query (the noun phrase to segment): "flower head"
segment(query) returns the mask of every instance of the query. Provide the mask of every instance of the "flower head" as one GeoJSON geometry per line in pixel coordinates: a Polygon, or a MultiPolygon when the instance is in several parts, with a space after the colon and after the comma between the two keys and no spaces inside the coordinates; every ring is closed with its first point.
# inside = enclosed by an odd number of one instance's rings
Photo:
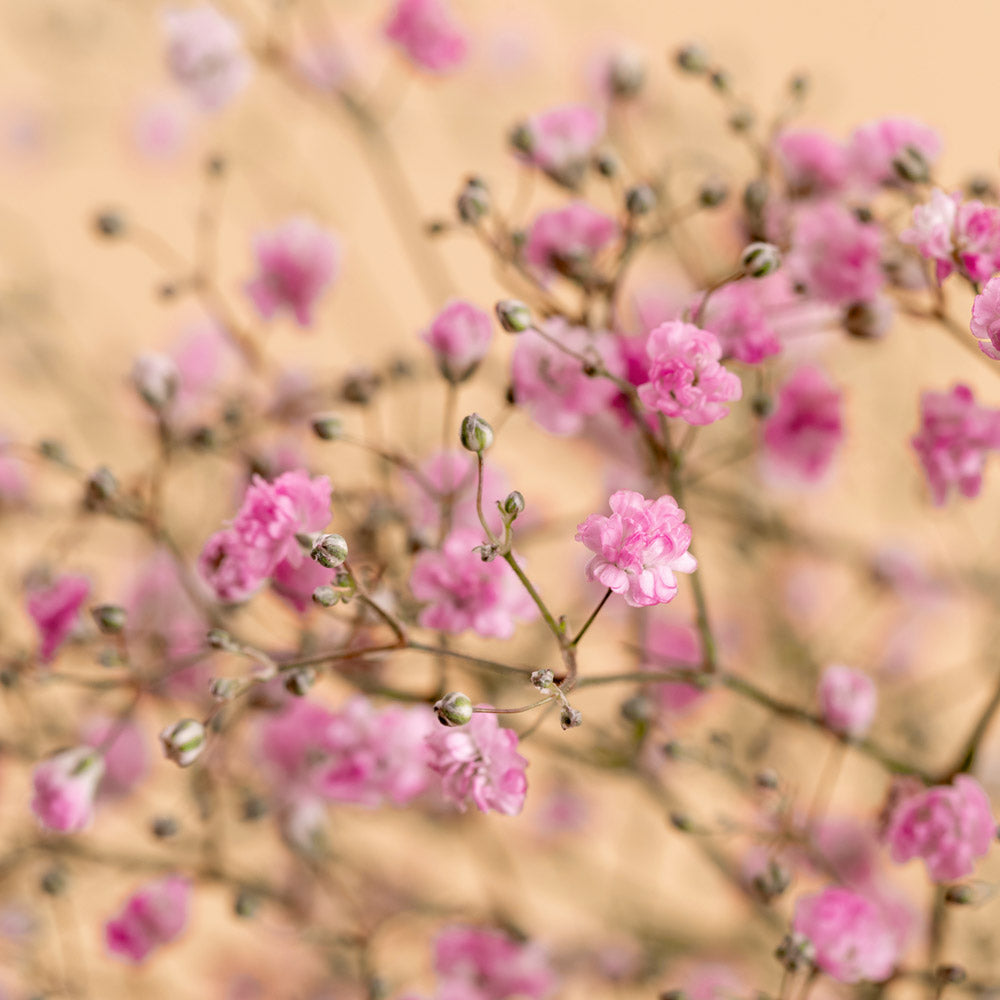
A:
{"type": "Polygon", "coordinates": [[[932,166],[940,154],[942,147],[941,138],[936,131],[920,121],[905,117],[888,117],[870,122],[856,128],[852,134],[848,146],[848,160],[855,180],[864,186],[875,186],[892,182],[897,176],[895,163],[899,157],[913,149],[928,166],[932,166]]]}
{"type": "Polygon", "coordinates": [[[187,924],[190,904],[191,884],[187,879],[174,875],[144,885],[129,898],[118,915],[105,924],[105,937],[108,950],[119,958],[136,963],[145,960],[151,951],[178,938],[187,924]]]}
{"type": "Polygon", "coordinates": [[[411,61],[421,68],[435,74],[447,73],[456,69],[464,62],[468,47],[467,37],[453,19],[450,10],[442,0],[399,0],[384,28],[385,36],[401,48],[411,61]]]}
{"type": "Polygon", "coordinates": [[[439,997],[470,1000],[505,1000],[512,997],[526,997],[532,1000],[541,1000],[552,992],[556,984],[555,976],[544,953],[535,943],[517,941],[500,931],[481,928],[455,926],[443,929],[435,941],[435,966],[440,982],[439,997]]]}
{"type": "Polygon", "coordinates": [[[43,662],[49,662],[57,650],[70,634],[76,622],[80,608],[89,595],[90,589],[89,579],[80,575],[66,574],[58,577],[48,586],[33,590],[27,597],[27,609],[37,628],[41,638],[40,655],[43,662]]]}
{"type": "Polygon", "coordinates": [[[442,375],[451,383],[459,383],[470,377],[485,356],[493,335],[492,321],[487,313],[468,302],[454,299],[437,315],[422,337],[432,350],[442,375]]]}
{"type": "Polygon", "coordinates": [[[976,296],[973,303],[970,327],[972,333],[979,341],[979,346],[983,353],[996,360],[1000,360],[1000,275],[995,275],[986,283],[981,293],[976,296]]]}
{"type": "Polygon", "coordinates": [[[835,732],[857,738],[865,736],[873,721],[877,705],[877,692],[870,676],[843,665],[831,665],[824,670],[820,680],[817,693],[822,717],[826,726],[835,732]]]}
{"type": "Polygon", "coordinates": [[[89,826],[93,818],[93,805],[98,786],[104,771],[102,755],[90,746],[80,746],[59,753],[37,765],[33,772],[34,795],[31,804],[32,811],[42,826],[50,830],[63,833],[79,832],[89,826]]]}
{"type": "Polygon", "coordinates": [[[576,280],[587,280],[593,271],[596,256],[619,236],[619,228],[616,221],[581,201],[575,201],[565,208],[541,213],[536,217],[528,231],[524,253],[526,262],[544,277],[559,273],[576,280]]]}
{"type": "Polygon", "coordinates": [[[521,127],[525,148],[524,159],[538,168],[558,183],[574,189],[582,179],[592,151],[604,131],[604,123],[601,115],[585,105],[566,105],[532,116],[521,127]]]}
{"type": "Polygon", "coordinates": [[[827,195],[840,191],[846,183],[848,174],[848,160],[844,147],[821,130],[789,129],[781,132],[775,143],[776,153],[791,194],[796,197],[811,197],[827,195]]]}

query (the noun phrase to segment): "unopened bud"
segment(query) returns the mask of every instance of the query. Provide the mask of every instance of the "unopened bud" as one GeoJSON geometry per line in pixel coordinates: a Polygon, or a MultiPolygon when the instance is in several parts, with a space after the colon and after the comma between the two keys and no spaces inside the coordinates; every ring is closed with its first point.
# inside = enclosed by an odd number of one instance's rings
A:
{"type": "Polygon", "coordinates": [[[797,73],[789,80],[789,90],[792,95],[797,98],[802,98],[808,93],[810,83],[809,78],[805,73],[797,73]]]}
{"type": "Polygon", "coordinates": [[[607,85],[613,97],[624,100],[632,98],[639,94],[645,82],[646,71],[644,61],[640,53],[634,49],[628,48],[617,51],[608,62],[607,85]]]}
{"type": "Polygon", "coordinates": [[[757,787],[763,790],[776,790],[779,786],[779,775],[772,769],[768,768],[757,772],[754,776],[754,782],[757,787]]]}
{"type": "Polygon", "coordinates": [[[741,256],[741,265],[748,276],[756,278],[761,278],[776,272],[781,265],[782,260],[780,250],[773,244],[762,242],[755,242],[748,245],[744,250],[741,256]]]}
{"type": "Polygon", "coordinates": [[[734,132],[741,133],[749,131],[754,126],[754,117],[752,111],[747,108],[738,108],[730,114],[728,121],[728,125],[734,132]]]}
{"type": "Polygon", "coordinates": [[[930,169],[926,159],[920,150],[913,146],[907,146],[893,159],[892,166],[897,176],[903,180],[914,183],[927,183],[930,179],[930,169]]]}
{"type": "Polygon", "coordinates": [[[179,827],[177,822],[172,816],[160,816],[154,818],[150,828],[153,835],[159,839],[167,839],[177,834],[179,827]]]}
{"type": "Polygon", "coordinates": [[[525,500],[522,493],[515,490],[508,494],[503,503],[503,512],[513,518],[517,516],[525,510],[525,500]]]}
{"type": "Polygon", "coordinates": [[[166,355],[155,353],[146,353],[138,357],[134,363],[131,375],[133,385],[145,403],[155,411],[162,411],[172,402],[179,388],[180,378],[177,366],[173,359],[166,355]]]}
{"type": "Polygon", "coordinates": [[[759,179],[750,182],[746,185],[743,195],[743,202],[745,210],[752,216],[758,216],[764,211],[769,194],[769,189],[766,180],[759,179]]]}
{"type": "Polygon", "coordinates": [[[719,206],[727,199],[729,192],[728,185],[722,180],[713,178],[705,182],[699,190],[698,198],[701,206],[707,208],[714,208],[719,206]]]}
{"type": "Polygon", "coordinates": [[[648,184],[639,184],[628,188],[625,197],[626,211],[633,216],[642,216],[652,211],[656,204],[656,194],[648,184]]]}
{"type": "Polygon", "coordinates": [[[311,422],[311,427],[315,435],[322,440],[337,440],[342,436],[343,430],[343,422],[339,416],[332,414],[326,414],[314,417],[311,422]]]}
{"type": "Polygon", "coordinates": [[[95,470],[89,477],[85,487],[83,503],[88,510],[95,510],[114,497],[118,490],[118,483],[112,472],[104,465],[95,470]]]}
{"type": "Polygon", "coordinates": [[[42,891],[46,894],[52,896],[60,896],[65,890],[67,881],[65,870],[60,867],[54,867],[47,870],[42,876],[39,884],[42,891]]]}
{"type": "Polygon", "coordinates": [[[473,713],[473,705],[471,699],[466,695],[460,692],[451,692],[435,704],[434,709],[440,722],[444,725],[451,727],[458,727],[466,724],[471,720],[473,713]]]}
{"type": "Polygon", "coordinates": [[[324,585],[315,589],[312,595],[313,602],[322,607],[331,607],[335,605],[339,602],[341,596],[336,589],[328,585],[324,585]]]}
{"type": "Polygon", "coordinates": [[[690,817],[685,814],[675,812],[670,814],[669,819],[672,826],[677,830],[681,832],[690,832],[694,829],[694,825],[690,817]]]}
{"type": "Polygon", "coordinates": [[[226,630],[219,628],[211,628],[206,635],[206,642],[211,648],[219,650],[233,650],[235,647],[231,636],[226,630]]]}
{"type": "Polygon", "coordinates": [[[759,873],[752,879],[751,884],[752,889],[762,901],[769,903],[783,894],[790,884],[791,876],[787,869],[782,866],[775,859],[770,859],[765,870],[759,873]]]}
{"type": "Polygon", "coordinates": [[[516,152],[526,155],[530,155],[534,148],[534,136],[529,126],[526,123],[522,122],[514,126],[508,134],[508,141],[512,149],[516,152]]]}
{"type": "Polygon", "coordinates": [[[530,308],[523,302],[515,299],[505,299],[496,303],[495,309],[496,315],[501,326],[506,332],[519,333],[529,329],[532,325],[532,316],[530,308]]]}
{"type": "Polygon", "coordinates": [[[702,47],[696,44],[690,44],[683,47],[676,53],[675,60],[678,67],[685,72],[701,75],[708,70],[709,61],[707,53],[702,47]]]}
{"type": "Polygon", "coordinates": [[[99,213],[94,220],[94,225],[97,232],[100,236],[107,238],[115,238],[121,236],[125,231],[126,227],[124,219],[120,213],[112,210],[106,210],[99,213]]]}
{"type": "Polygon", "coordinates": [[[458,196],[456,204],[458,215],[462,222],[470,225],[474,225],[490,212],[491,204],[489,191],[484,181],[477,177],[472,177],[467,182],[458,196]]]}
{"type": "Polygon", "coordinates": [[[626,699],[620,707],[620,713],[627,722],[634,723],[644,723],[650,721],[652,714],[652,708],[649,698],[644,695],[639,694],[626,699]]]}
{"type": "Polygon", "coordinates": [[[125,609],[121,606],[110,604],[97,605],[91,609],[91,614],[100,632],[104,634],[116,634],[121,632],[125,625],[127,617],[125,609]]]}
{"type": "Polygon", "coordinates": [[[460,432],[460,442],[465,449],[475,453],[480,453],[490,448],[494,441],[494,433],[490,425],[478,414],[474,413],[465,417],[462,422],[460,432]]]}
{"type": "Polygon", "coordinates": [[[843,326],[848,333],[860,339],[878,339],[887,333],[892,324],[893,314],[892,306],[888,299],[880,297],[874,300],[854,303],[848,307],[843,316],[843,326]]]}
{"type": "Polygon", "coordinates": [[[233,911],[236,916],[244,919],[248,919],[254,917],[259,907],[260,900],[258,895],[250,889],[243,888],[238,891],[234,900],[233,911]]]}
{"type": "Polygon", "coordinates": [[[944,898],[947,903],[955,905],[971,905],[975,900],[975,893],[972,887],[967,885],[953,885],[946,889],[944,898]]]}
{"type": "Polygon", "coordinates": [[[326,568],[333,569],[342,565],[348,557],[348,547],[345,539],[340,534],[323,534],[316,539],[310,553],[312,559],[326,568]]]}
{"type": "Polygon", "coordinates": [[[568,705],[564,705],[561,710],[560,715],[560,723],[561,727],[564,731],[582,725],[582,715],[580,711],[568,705]]]}
{"type": "Polygon", "coordinates": [[[242,684],[237,678],[214,678],[210,685],[210,693],[213,699],[220,702],[227,702],[233,699],[238,693],[242,684]]]}
{"type": "Polygon", "coordinates": [[[530,679],[531,684],[538,689],[543,691],[552,687],[554,683],[554,672],[550,669],[544,668],[532,672],[530,679]]]}
{"type": "Polygon", "coordinates": [[[794,933],[785,936],[775,953],[776,957],[786,970],[793,972],[812,966],[815,959],[815,949],[811,941],[801,933],[794,933]]]}
{"type": "Polygon", "coordinates": [[[716,70],[711,73],[710,78],[710,82],[714,89],[721,93],[725,93],[729,91],[731,86],[730,76],[726,71],[720,70],[716,70]]]}
{"type": "Polygon", "coordinates": [[[166,757],[182,767],[187,767],[194,763],[201,754],[206,742],[206,734],[204,726],[195,719],[183,719],[164,729],[159,735],[166,757]]]}
{"type": "Polygon", "coordinates": [[[602,177],[609,178],[614,178],[619,174],[621,167],[620,161],[615,154],[609,151],[600,151],[593,156],[593,165],[596,170],[602,177]]]}
{"type": "Polygon", "coordinates": [[[305,697],[316,682],[316,671],[310,667],[301,667],[285,673],[284,684],[285,688],[292,694],[298,697],[305,697]]]}

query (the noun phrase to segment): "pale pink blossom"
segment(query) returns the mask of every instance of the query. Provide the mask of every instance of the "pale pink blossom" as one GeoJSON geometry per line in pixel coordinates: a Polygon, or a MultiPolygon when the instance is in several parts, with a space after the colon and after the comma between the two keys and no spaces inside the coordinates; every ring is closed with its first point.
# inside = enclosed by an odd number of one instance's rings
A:
{"type": "Polygon", "coordinates": [[[422,333],[422,339],[430,346],[442,375],[451,383],[459,383],[470,377],[486,354],[493,336],[493,324],[489,315],[469,302],[461,300],[451,300],[435,318],[428,329],[422,333]]]}
{"type": "Polygon", "coordinates": [[[670,602],[677,594],[676,572],[691,573],[698,567],[695,558],[687,551],[691,540],[691,529],[684,523],[685,513],[668,494],[651,501],[633,491],[618,491],[610,497],[611,516],[593,514],[580,524],[575,538],[596,554],[587,565],[587,577],[623,596],[629,606],[640,607],[670,602]]]}
{"type": "Polygon", "coordinates": [[[47,663],[53,658],[57,650],[70,635],[77,621],[80,609],[90,593],[90,581],[82,575],[65,574],[58,577],[49,585],[32,590],[27,596],[27,609],[36,626],[41,640],[39,654],[41,660],[47,663]]]}
{"type": "Polygon", "coordinates": [[[312,326],[314,309],[320,296],[336,277],[340,261],[340,250],[336,239],[312,219],[296,215],[274,229],[258,235],[254,241],[254,251],[259,273],[245,285],[245,290],[263,318],[270,321],[281,309],[291,312],[300,327],[312,326]]]}
{"type": "Polygon", "coordinates": [[[95,796],[104,770],[102,756],[92,746],[80,746],[58,753],[35,766],[32,777],[34,793],[31,803],[31,809],[39,823],[47,829],[62,833],[74,833],[86,829],[92,821],[95,796]]]}
{"type": "Polygon", "coordinates": [[[105,940],[109,952],[119,958],[136,963],[144,961],[153,950],[178,938],[185,929],[189,917],[191,885],[187,878],[171,875],[144,885],[127,900],[119,914],[105,924],[105,940]]]}
{"type": "Polygon", "coordinates": [[[279,562],[271,574],[271,590],[292,607],[300,614],[304,614],[312,605],[312,596],[317,588],[331,584],[336,576],[335,571],[325,567],[310,558],[304,558],[296,565],[286,559],[279,562]]]}
{"type": "Polygon", "coordinates": [[[495,811],[507,815],[518,815],[523,807],[527,786],[525,771],[528,761],[517,752],[518,738],[514,731],[500,726],[495,714],[475,713],[467,724],[458,728],[440,727],[425,739],[430,752],[429,767],[441,777],[441,788],[445,798],[464,812],[470,800],[481,812],[495,811]]]}
{"type": "Polygon", "coordinates": [[[422,626],[448,632],[459,633],[470,629],[485,637],[508,638],[514,633],[515,620],[530,620],[536,616],[535,606],[507,563],[500,557],[485,562],[476,548],[482,541],[481,533],[467,529],[459,529],[450,533],[439,550],[424,550],[417,555],[411,575],[410,584],[414,597],[426,605],[420,613],[419,621],[422,626]]]}
{"type": "Polygon", "coordinates": [[[978,339],[980,348],[984,354],[996,360],[1000,360],[1000,275],[996,275],[989,280],[974,300],[970,325],[971,332],[978,339]]]}
{"type": "Polygon", "coordinates": [[[527,147],[523,158],[557,182],[571,188],[576,187],[582,179],[587,167],[591,153],[604,131],[604,121],[600,114],[588,106],[575,104],[557,107],[529,118],[522,126],[527,147]]]}
{"type": "Polygon", "coordinates": [[[465,61],[468,48],[468,37],[454,20],[450,9],[443,0],[398,0],[384,28],[385,36],[400,47],[417,66],[432,73],[440,74],[455,70],[465,61]]]}
{"type": "Polygon", "coordinates": [[[245,87],[251,77],[251,64],[244,47],[239,27],[212,5],[206,4],[198,7],[166,11],[164,18],[167,65],[172,76],[204,110],[213,111],[221,109],[245,87]]]}
{"type": "Polygon", "coordinates": [[[782,345],[772,314],[794,302],[790,292],[786,275],[780,271],[762,279],[748,278],[725,285],[712,293],[701,310],[703,296],[699,295],[692,303],[692,315],[697,316],[700,327],[718,337],[722,350],[721,358],[731,358],[749,364],[756,364],[781,352],[782,345]]]}
{"type": "Polygon", "coordinates": [[[987,853],[994,838],[996,829],[989,800],[979,783],[969,775],[959,774],[950,785],[932,787],[912,795],[904,796],[894,808],[885,833],[893,861],[900,864],[918,856],[924,861],[930,878],[937,882],[953,881],[970,875],[974,869],[976,860],[987,853]]]}
{"type": "Polygon", "coordinates": [[[646,350],[650,361],[649,381],[638,388],[640,400],[649,409],[669,417],[679,418],[693,425],[705,425],[723,418],[730,411],[726,404],[742,397],[742,385],[738,376],[726,370],[720,363],[722,348],[716,335],[689,323],[672,321],[658,326],[650,333],[646,343],[646,350]]]}
{"type": "Polygon", "coordinates": [[[238,534],[231,529],[224,529],[210,536],[203,547],[197,562],[199,573],[217,598],[224,603],[237,603],[246,600],[256,592],[264,582],[266,575],[261,573],[261,567],[253,550],[244,546],[238,534]]]}
{"type": "Polygon", "coordinates": [[[764,458],[773,471],[801,483],[814,483],[820,480],[828,470],[843,439],[842,395],[821,370],[808,365],[797,368],[779,387],[774,411],[763,424],[764,458]]]}
{"type": "Polygon", "coordinates": [[[870,122],[856,128],[852,134],[848,146],[848,158],[854,179],[864,186],[875,186],[895,181],[898,176],[893,164],[896,159],[913,149],[931,168],[939,157],[942,147],[941,138],[935,130],[920,121],[905,117],[888,117],[870,122]]]}
{"type": "Polygon", "coordinates": [[[775,151],[791,195],[795,197],[812,197],[833,194],[843,189],[848,179],[848,158],[844,146],[822,131],[805,129],[789,129],[781,132],[775,141],[775,151]]]}
{"type": "Polygon", "coordinates": [[[87,745],[101,750],[104,766],[104,772],[98,786],[98,794],[102,797],[122,797],[129,794],[148,774],[150,763],[148,747],[143,728],[131,719],[116,719],[101,716],[90,719],[82,728],[81,739],[87,745]]]}
{"type": "Polygon", "coordinates": [[[223,332],[214,322],[193,324],[184,331],[168,352],[175,364],[179,380],[176,393],[171,405],[170,414],[172,422],[192,423],[205,409],[207,404],[213,401],[217,389],[233,357],[233,353],[223,332]]]}
{"type": "Polygon", "coordinates": [[[544,278],[557,273],[585,283],[595,272],[595,258],[618,238],[619,228],[615,220],[581,201],[576,201],[561,209],[540,213],[533,222],[527,234],[524,253],[525,261],[544,278]]]}
{"type": "Polygon", "coordinates": [[[877,692],[873,681],[864,673],[843,665],[831,665],[824,670],[818,685],[817,696],[824,724],[832,731],[853,738],[861,738],[866,735],[874,719],[877,706],[877,692]]]}
{"type": "Polygon", "coordinates": [[[853,983],[864,981],[881,982],[889,978],[900,956],[900,941],[890,921],[877,904],[864,896],[845,888],[831,887],[818,894],[802,897],[797,901],[792,925],[795,932],[804,936],[813,944],[817,967],[840,982],[853,983]]]}
{"type": "MultiPolygon", "coordinates": [[[[689,626],[657,621],[649,623],[640,669],[644,671],[663,672],[679,669],[697,670],[703,662],[702,644],[698,631],[689,626]]],[[[707,690],[695,684],[671,681],[648,684],[647,690],[665,716],[675,717],[686,714],[705,696],[707,690]]]]}
{"type": "Polygon", "coordinates": [[[536,943],[517,941],[501,931],[483,928],[455,926],[443,929],[435,941],[435,969],[439,978],[438,1000],[503,1000],[519,997],[541,1000],[551,994],[557,985],[556,977],[544,952],[536,943]]]}

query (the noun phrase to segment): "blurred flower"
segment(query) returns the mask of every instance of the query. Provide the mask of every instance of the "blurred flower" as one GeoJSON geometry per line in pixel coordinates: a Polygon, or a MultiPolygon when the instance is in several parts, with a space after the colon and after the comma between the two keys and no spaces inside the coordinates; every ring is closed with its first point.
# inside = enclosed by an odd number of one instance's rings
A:
{"type": "Polygon", "coordinates": [[[819,197],[838,192],[845,186],[848,176],[848,165],[847,152],[841,144],[822,131],[802,129],[788,129],[781,132],[775,141],[775,152],[792,197],[819,197]]]}
{"type": "Polygon", "coordinates": [[[449,7],[441,0],[398,0],[384,29],[387,38],[398,45],[417,66],[432,73],[446,73],[456,69],[465,61],[469,39],[453,19],[449,7]]]}
{"type": "Polygon", "coordinates": [[[492,321],[487,313],[468,302],[454,299],[437,315],[429,327],[421,336],[433,351],[443,377],[454,384],[464,381],[470,377],[486,354],[493,335],[492,321]]]}
{"type": "Polygon", "coordinates": [[[586,281],[593,273],[595,257],[619,236],[619,227],[615,220],[581,201],[576,201],[561,209],[541,213],[534,219],[527,234],[524,255],[526,262],[545,278],[558,272],[575,280],[586,281]]]}
{"type": "Polygon", "coordinates": [[[843,665],[831,665],[825,669],[820,679],[817,695],[824,724],[833,731],[854,738],[861,738],[866,735],[873,721],[877,706],[877,693],[874,683],[867,675],[843,665]]]}
{"type": "Polygon", "coordinates": [[[556,985],[556,978],[544,953],[537,944],[517,941],[499,931],[469,927],[456,926],[443,929],[435,941],[435,968],[439,977],[438,1000],[506,1000],[513,997],[526,997],[532,1000],[540,1000],[552,993],[556,985]]]}
{"type": "Polygon", "coordinates": [[[59,647],[69,636],[77,620],[80,608],[90,593],[90,582],[85,576],[66,574],[56,578],[50,585],[32,590],[27,597],[27,609],[37,628],[41,639],[39,656],[43,662],[49,662],[59,647]]]}
{"type": "Polygon", "coordinates": [[[110,953],[120,958],[136,963],[144,961],[155,948],[171,942],[181,935],[187,924],[190,905],[191,886],[188,880],[179,876],[173,875],[145,884],[128,899],[120,913],[105,925],[106,944],[110,953]]]}
{"type": "Polygon", "coordinates": [[[604,122],[601,115],[585,105],[565,105],[534,115],[516,130],[523,146],[522,159],[537,167],[558,183],[574,189],[580,182],[587,168],[591,153],[604,131],[604,122]]]}
{"type": "Polygon", "coordinates": [[[972,333],[979,341],[979,346],[983,353],[996,360],[1000,360],[1000,275],[995,275],[986,283],[981,293],[976,296],[973,303],[970,327],[972,333]]]}
{"type": "Polygon", "coordinates": [[[941,152],[942,142],[937,132],[925,124],[914,119],[903,117],[889,117],[870,122],[856,128],[852,134],[848,146],[848,159],[854,180],[864,185],[875,186],[894,181],[898,176],[893,163],[909,149],[916,150],[928,166],[933,166],[941,152]]]}
{"type": "Polygon", "coordinates": [[[50,830],[62,833],[80,832],[92,823],[95,794],[104,770],[102,755],[89,746],[80,746],[59,753],[35,766],[33,773],[34,795],[31,802],[31,810],[41,825],[50,830]]]}

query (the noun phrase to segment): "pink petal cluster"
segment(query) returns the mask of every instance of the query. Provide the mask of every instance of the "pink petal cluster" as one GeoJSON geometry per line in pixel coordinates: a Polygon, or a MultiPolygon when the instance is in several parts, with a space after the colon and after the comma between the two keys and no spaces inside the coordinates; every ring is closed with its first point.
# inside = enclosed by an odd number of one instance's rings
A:
{"type": "MultiPolygon", "coordinates": [[[[238,602],[250,596],[264,580],[276,573],[285,583],[289,574],[306,566],[308,559],[296,538],[297,533],[319,532],[329,522],[331,487],[327,476],[310,478],[304,470],[285,472],[271,483],[256,475],[247,490],[243,503],[230,528],[218,532],[207,541],[199,558],[199,570],[218,598],[226,602],[238,602]]],[[[332,572],[327,571],[325,583],[332,579],[332,572]]]]}
{"type": "Polygon", "coordinates": [[[469,723],[459,728],[438,727],[425,741],[430,754],[429,767],[441,777],[441,789],[445,798],[464,812],[470,801],[482,812],[495,811],[505,815],[516,815],[521,812],[527,789],[526,769],[528,761],[517,752],[518,738],[514,731],[500,726],[496,714],[474,713],[469,723]]]}
{"type": "Polygon", "coordinates": [[[41,640],[39,656],[43,662],[50,662],[58,649],[71,633],[76,622],[81,607],[90,593],[90,581],[82,575],[64,574],[47,586],[32,590],[27,597],[27,609],[37,628],[41,640]]]}
{"type": "Polygon", "coordinates": [[[468,38],[454,20],[450,10],[443,0],[398,0],[384,28],[385,36],[400,47],[411,61],[423,69],[436,74],[446,73],[457,69],[465,60],[468,47],[468,38]]]}
{"type": "Polygon", "coordinates": [[[190,906],[191,883],[183,877],[172,875],[144,885],[129,898],[118,915],[105,924],[105,937],[108,951],[119,958],[135,963],[143,962],[153,950],[178,938],[187,926],[190,906]]]}
{"type": "MultiPolygon", "coordinates": [[[[777,309],[784,308],[794,301],[788,288],[787,276],[780,272],[762,279],[749,278],[727,284],[711,294],[699,316],[700,327],[718,337],[722,350],[721,357],[734,359],[749,364],[756,364],[781,352],[782,345],[772,316],[777,309]]],[[[693,315],[697,315],[704,296],[698,296],[691,305],[693,315]]]]}
{"type": "Polygon", "coordinates": [[[795,932],[804,936],[814,945],[816,967],[842,983],[856,983],[862,981],[881,982],[889,978],[900,956],[900,942],[891,921],[876,903],[860,894],[845,888],[830,887],[820,893],[800,898],[797,902],[792,926],[795,932]]]}
{"type": "Polygon", "coordinates": [[[957,385],[948,393],[924,392],[921,397],[921,428],[911,442],[923,466],[935,505],[943,505],[951,487],[956,487],[962,495],[970,498],[978,495],[981,487],[983,470],[988,453],[1000,447],[1000,412],[976,405],[971,389],[964,385],[957,385]]]}
{"type": "Polygon", "coordinates": [[[586,105],[564,105],[531,117],[524,124],[528,144],[527,161],[536,166],[555,181],[571,188],[579,184],[587,167],[591,153],[604,132],[604,122],[601,115],[586,105]]]}
{"type": "Polygon", "coordinates": [[[100,749],[103,757],[104,771],[98,787],[98,794],[102,797],[121,797],[130,793],[148,774],[150,763],[148,747],[143,728],[131,719],[120,720],[101,716],[90,719],[82,728],[81,737],[84,744],[100,749]]]}
{"type": "Polygon", "coordinates": [[[423,332],[422,338],[431,348],[443,377],[456,384],[469,378],[487,353],[493,334],[493,324],[488,314],[467,301],[453,300],[436,316],[427,330],[423,332]]]}
{"type": "Polygon", "coordinates": [[[792,197],[819,197],[839,192],[846,186],[848,179],[848,156],[844,146],[820,130],[790,129],[781,132],[775,142],[775,151],[792,197]]]}
{"type": "MultiPolygon", "coordinates": [[[[690,626],[654,621],[649,625],[640,669],[653,672],[663,672],[678,668],[696,670],[702,665],[703,656],[701,639],[697,631],[690,626]]],[[[682,716],[704,697],[707,691],[698,685],[679,682],[658,682],[648,685],[648,691],[664,714],[668,716],[682,716]]]]}
{"type": "Polygon", "coordinates": [[[423,550],[415,558],[410,584],[414,597],[426,605],[420,613],[419,621],[422,626],[458,634],[470,629],[485,637],[508,638],[514,633],[515,620],[530,620],[537,614],[535,606],[507,563],[499,557],[485,562],[476,548],[482,541],[481,533],[468,529],[458,529],[451,532],[438,550],[423,550]]]}
{"type": "Polygon", "coordinates": [[[830,466],[844,435],[842,417],[842,395],[821,370],[805,365],[800,367],[780,386],[774,411],[763,424],[763,441],[766,461],[777,474],[789,476],[800,483],[814,483],[821,479],[830,466]]]}
{"type": "Polygon", "coordinates": [[[33,785],[34,793],[31,803],[31,810],[41,825],[50,830],[62,833],[78,832],[88,827],[92,821],[95,795],[104,770],[102,755],[89,746],[79,746],[59,753],[37,765],[33,771],[33,785]]]}
{"type": "Polygon", "coordinates": [[[864,673],[843,665],[831,665],[824,670],[818,685],[817,696],[824,724],[832,731],[854,738],[861,738],[866,735],[874,719],[877,706],[877,691],[871,678],[864,673]]]}
{"type": "Polygon", "coordinates": [[[527,235],[524,253],[525,261],[544,278],[557,273],[579,280],[586,280],[593,273],[595,257],[618,238],[619,228],[615,220],[581,201],[575,201],[564,208],[541,213],[533,221],[527,235]]]}
{"type": "Polygon", "coordinates": [[[561,435],[577,434],[582,431],[588,419],[608,409],[619,393],[611,379],[587,376],[580,355],[601,362],[612,374],[621,375],[625,370],[618,339],[606,333],[592,333],[581,327],[572,327],[563,318],[555,317],[545,322],[541,328],[550,340],[531,328],[518,336],[512,359],[512,384],[517,404],[526,408],[537,423],[551,433],[561,435]],[[568,349],[563,351],[556,343],[568,349]]]}
{"type": "Polygon", "coordinates": [[[796,217],[791,250],[787,265],[794,280],[803,285],[813,298],[837,306],[845,306],[874,299],[884,282],[880,257],[881,235],[877,225],[863,223],[846,207],[838,202],[827,200],[802,206],[796,217]]]}
{"type": "Polygon", "coordinates": [[[339,269],[340,251],[336,239],[312,219],[296,215],[274,229],[258,235],[253,242],[258,274],[245,285],[245,290],[263,318],[270,321],[280,310],[288,310],[301,328],[312,325],[314,307],[321,294],[334,280],[339,269]]]}
{"type": "Polygon", "coordinates": [[[978,295],[974,299],[970,324],[971,333],[978,339],[980,350],[990,358],[1000,361],[1000,275],[996,275],[989,280],[978,295]]]}
{"type": "Polygon", "coordinates": [[[627,604],[635,608],[670,602],[677,594],[676,572],[691,573],[698,567],[695,558],[687,551],[691,540],[691,528],[684,523],[685,513],[669,494],[650,501],[634,491],[618,491],[610,496],[611,517],[592,513],[579,525],[575,538],[596,554],[589,562],[586,571],[588,579],[597,581],[614,592],[624,596],[627,604]]]}
{"type": "Polygon", "coordinates": [[[989,800],[979,783],[969,775],[957,775],[950,786],[934,786],[916,794],[904,797],[894,808],[885,833],[893,861],[899,864],[919,856],[925,862],[930,878],[937,882],[953,881],[968,876],[974,869],[976,859],[986,854],[994,838],[996,829],[989,800]]]}
{"type": "Polygon", "coordinates": [[[516,996],[540,1000],[552,993],[556,985],[556,977],[545,954],[536,943],[516,941],[501,931],[482,928],[456,926],[443,929],[435,941],[435,968],[439,978],[439,1000],[507,1000],[516,996]]]}
{"type": "Polygon", "coordinates": [[[943,145],[940,136],[936,131],[920,121],[904,117],[888,117],[867,123],[855,129],[848,144],[848,158],[854,179],[863,185],[876,186],[894,181],[898,176],[893,165],[894,161],[911,149],[916,151],[929,166],[933,166],[939,156],[943,145]]]}
{"type": "Polygon", "coordinates": [[[742,398],[742,386],[738,376],[726,370],[719,362],[722,352],[721,344],[715,335],[690,323],[671,321],[654,328],[646,342],[646,351],[650,362],[649,381],[638,388],[640,400],[650,410],[681,419],[692,425],[705,425],[723,418],[730,412],[725,404],[742,398]]]}
{"type": "Polygon", "coordinates": [[[240,28],[213,6],[206,4],[195,8],[167,11],[163,19],[166,38],[166,61],[172,77],[187,90],[197,104],[206,110],[213,111],[221,109],[245,87],[251,77],[251,63],[244,48],[240,28]]]}

